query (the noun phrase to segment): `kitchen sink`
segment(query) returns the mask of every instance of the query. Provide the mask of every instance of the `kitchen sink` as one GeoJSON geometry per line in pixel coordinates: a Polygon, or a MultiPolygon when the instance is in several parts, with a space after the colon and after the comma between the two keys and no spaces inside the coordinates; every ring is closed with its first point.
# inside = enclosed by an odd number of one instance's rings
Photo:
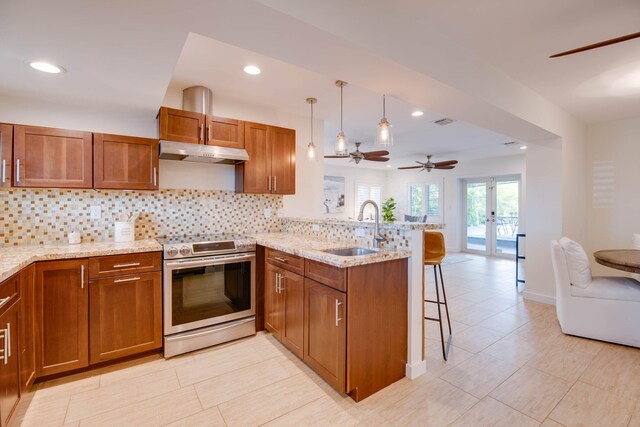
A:
{"type": "Polygon", "coordinates": [[[340,256],[361,256],[375,253],[378,251],[373,249],[361,248],[356,247],[354,248],[347,248],[327,250],[323,251],[330,254],[340,256]]]}

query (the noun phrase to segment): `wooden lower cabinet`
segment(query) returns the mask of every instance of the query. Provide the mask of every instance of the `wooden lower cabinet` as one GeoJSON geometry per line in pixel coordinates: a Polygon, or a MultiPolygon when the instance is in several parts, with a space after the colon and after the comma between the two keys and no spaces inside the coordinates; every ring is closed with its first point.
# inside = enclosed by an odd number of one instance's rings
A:
{"type": "Polygon", "coordinates": [[[309,279],[305,279],[304,284],[304,361],[337,390],[344,393],[346,385],[346,294],[309,279]]]}
{"type": "Polygon", "coordinates": [[[266,268],[265,289],[265,328],[268,330],[298,357],[303,358],[304,331],[303,327],[304,321],[303,311],[304,307],[304,278],[297,274],[277,267],[267,262],[266,268]]]}
{"type": "Polygon", "coordinates": [[[20,384],[21,392],[26,392],[33,383],[35,379],[35,296],[35,265],[33,264],[20,272],[20,290],[21,300],[20,307],[19,350],[20,358],[20,384]]]}
{"type": "Polygon", "coordinates": [[[0,414],[1,420],[0,425],[3,427],[7,425],[12,414],[20,398],[20,383],[18,334],[19,328],[19,303],[14,303],[5,313],[0,316],[0,339],[2,343],[0,362],[0,414]]]}
{"type": "Polygon", "coordinates": [[[90,338],[90,364],[97,363],[160,348],[162,344],[162,276],[160,271],[128,276],[118,276],[91,281],[89,286],[90,338]]]}
{"type": "Polygon", "coordinates": [[[89,365],[88,348],[88,259],[41,262],[36,264],[35,293],[36,331],[36,376],[44,376],[86,367],[89,365]]]}

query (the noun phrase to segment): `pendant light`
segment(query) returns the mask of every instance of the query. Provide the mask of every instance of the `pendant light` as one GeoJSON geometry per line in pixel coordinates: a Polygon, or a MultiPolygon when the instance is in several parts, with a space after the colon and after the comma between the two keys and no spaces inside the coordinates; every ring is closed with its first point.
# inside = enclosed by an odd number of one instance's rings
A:
{"type": "Polygon", "coordinates": [[[311,115],[310,130],[311,130],[310,135],[310,141],[307,147],[307,161],[315,161],[317,158],[317,149],[313,141],[313,122],[314,118],[313,113],[313,105],[317,102],[317,98],[310,97],[306,99],[306,103],[310,104],[311,115]]]}
{"type": "Polygon", "coordinates": [[[335,155],[342,156],[348,156],[348,150],[347,139],[343,131],[343,88],[348,83],[338,79],[335,83],[336,86],[340,87],[340,108],[341,106],[340,117],[341,122],[340,125],[340,131],[338,135],[336,140],[334,149],[335,151],[335,155]]]}
{"type": "Polygon", "coordinates": [[[389,122],[386,117],[386,97],[383,93],[383,116],[378,125],[376,135],[375,141],[374,145],[380,147],[389,147],[393,145],[393,138],[391,130],[392,125],[389,122]]]}

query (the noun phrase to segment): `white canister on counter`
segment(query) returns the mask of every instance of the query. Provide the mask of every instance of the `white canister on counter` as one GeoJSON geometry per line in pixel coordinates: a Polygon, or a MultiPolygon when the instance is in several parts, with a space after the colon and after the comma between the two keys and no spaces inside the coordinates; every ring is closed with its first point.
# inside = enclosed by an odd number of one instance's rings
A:
{"type": "Polygon", "coordinates": [[[71,244],[80,244],[81,242],[81,236],[80,232],[76,231],[72,231],[68,233],[68,243],[71,244]]]}
{"type": "Polygon", "coordinates": [[[133,222],[117,221],[116,220],[114,230],[114,241],[117,243],[133,242],[135,239],[135,225],[133,222]]]}

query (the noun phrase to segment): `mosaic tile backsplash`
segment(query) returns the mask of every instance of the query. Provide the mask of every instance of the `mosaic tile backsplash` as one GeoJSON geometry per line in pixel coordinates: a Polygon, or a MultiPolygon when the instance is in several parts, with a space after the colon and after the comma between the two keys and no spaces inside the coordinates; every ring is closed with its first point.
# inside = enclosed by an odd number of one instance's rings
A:
{"type": "Polygon", "coordinates": [[[282,221],[277,216],[278,209],[283,207],[282,195],[251,195],[215,190],[165,190],[153,191],[38,189],[16,189],[0,190],[0,247],[36,244],[55,244],[66,243],[68,231],[80,231],[83,242],[99,242],[113,240],[113,223],[121,213],[141,212],[136,224],[136,239],[175,235],[222,233],[282,232],[282,221]],[[90,209],[92,205],[101,207],[101,219],[90,219],[90,209]],[[264,215],[265,209],[270,209],[270,217],[264,215]]]}

